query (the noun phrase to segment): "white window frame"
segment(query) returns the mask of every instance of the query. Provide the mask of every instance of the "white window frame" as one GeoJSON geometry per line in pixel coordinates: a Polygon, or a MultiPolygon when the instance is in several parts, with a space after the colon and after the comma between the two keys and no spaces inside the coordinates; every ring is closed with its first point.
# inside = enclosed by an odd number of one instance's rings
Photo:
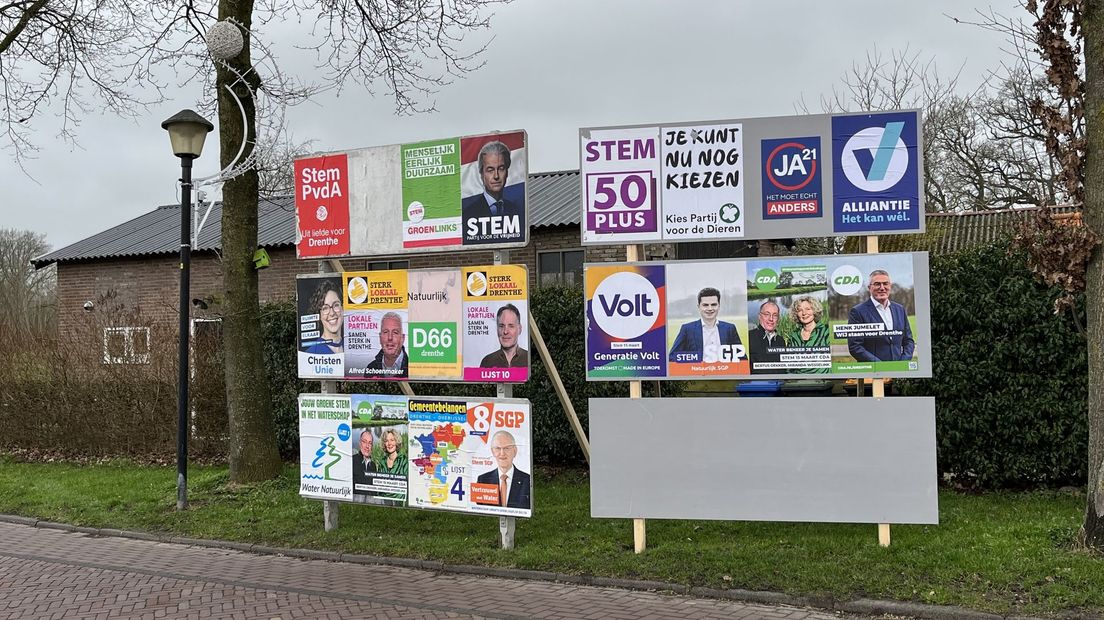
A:
{"type": "Polygon", "coordinates": [[[150,327],[104,327],[103,332],[103,364],[150,364],[150,327]],[[123,356],[112,356],[109,347],[109,340],[111,335],[121,334],[123,339],[123,356]],[[135,335],[140,333],[145,335],[145,352],[135,352],[135,335]]]}

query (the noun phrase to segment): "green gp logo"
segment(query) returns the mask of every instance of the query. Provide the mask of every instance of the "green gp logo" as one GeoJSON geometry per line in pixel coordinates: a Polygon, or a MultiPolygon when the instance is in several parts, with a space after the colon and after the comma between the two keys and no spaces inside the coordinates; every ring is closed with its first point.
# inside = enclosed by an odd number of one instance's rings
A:
{"type": "Polygon", "coordinates": [[[767,291],[773,290],[778,286],[779,280],[778,274],[772,269],[768,268],[764,268],[759,270],[755,273],[754,280],[755,287],[760,290],[767,291]]]}

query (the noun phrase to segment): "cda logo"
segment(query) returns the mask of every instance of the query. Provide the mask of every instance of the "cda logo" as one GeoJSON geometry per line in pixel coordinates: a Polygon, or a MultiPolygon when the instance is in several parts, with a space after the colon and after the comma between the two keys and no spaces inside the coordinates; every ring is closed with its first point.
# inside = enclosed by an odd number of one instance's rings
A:
{"type": "Polygon", "coordinates": [[[593,317],[603,332],[615,338],[626,340],[638,337],[648,331],[656,322],[661,310],[658,292],[648,279],[638,273],[625,271],[615,273],[607,277],[598,285],[591,303],[593,317]]]}
{"type": "Polygon", "coordinates": [[[833,271],[831,278],[831,285],[834,291],[841,295],[849,296],[857,294],[862,287],[862,274],[858,268],[852,265],[842,265],[833,271]]]}
{"type": "Polygon", "coordinates": [[[486,274],[480,271],[473,271],[467,276],[466,284],[469,295],[474,296],[482,296],[487,292],[488,286],[488,282],[486,274]]]}
{"type": "Polygon", "coordinates": [[[767,291],[775,290],[779,283],[779,275],[772,269],[768,268],[764,268],[756,271],[754,278],[754,284],[758,290],[767,291]]]}

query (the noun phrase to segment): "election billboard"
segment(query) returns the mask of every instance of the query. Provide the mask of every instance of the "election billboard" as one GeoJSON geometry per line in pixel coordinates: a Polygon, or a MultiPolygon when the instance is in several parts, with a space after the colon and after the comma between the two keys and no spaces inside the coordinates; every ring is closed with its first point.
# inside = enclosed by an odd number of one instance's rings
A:
{"type": "Polygon", "coordinates": [[[893,233],[922,233],[925,229],[922,185],[923,169],[919,110],[762,118],[636,126],[586,128],[580,129],[580,177],[582,201],[582,240],[583,244],[740,240],[893,233]]]}
{"type": "Polygon", "coordinates": [[[297,278],[298,331],[297,336],[298,377],[306,379],[353,380],[403,380],[499,383],[524,383],[530,371],[528,324],[528,274],[525,265],[491,265],[444,269],[360,271],[336,274],[301,276],[297,278]]]}
{"type": "Polygon", "coordinates": [[[532,513],[532,471],[533,459],[530,406],[526,399],[472,399],[433,397],[409,397],[408,413],[410,435],[409,454],[409,503],[411,507],[503,516],[530,517],[532,513]]]}
{"type": "Polygon", "coordinates": [[[585,266],[587,380],[609,380],[706,378],[792,378],[807,375],[829,378],[874,377],[931,377],[931,351],[928,264],[927,253],[890,253],[882,254],[782,257],[670,262],[599,264],[585,266]]]}
{"type": "Polygon", "coordinates": [[[527,196],[528,157],[525,131],[505,132],[365,148],[300,158],[294,161],[296,217],[296,252],[299,259],[314,259],[387,254],[523,247],[528,243],[527,196]]]}
{"type": "Polygon", "coordinates": [[[532,514],[532,472],[533,460],[530,403],[523,399],[429,397],[371,394],[300,394],[299,399],[300,461],[300,495],[308,498],[387,506],[400,506],[503,516],[528,517],[532,514]]]}

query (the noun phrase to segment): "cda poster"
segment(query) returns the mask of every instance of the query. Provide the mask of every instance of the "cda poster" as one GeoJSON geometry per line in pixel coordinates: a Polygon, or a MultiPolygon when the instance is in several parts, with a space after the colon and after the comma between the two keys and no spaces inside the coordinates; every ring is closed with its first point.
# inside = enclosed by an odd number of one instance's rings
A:
{"type": "Polygon", "coordinates": [[[301,276],[297,279],[298,335],[298,377],[306,379],[369,380],[405,380],[522,383],[529,378],[528,303],[528,274],[523,264],[444,269],[367,271],[315,276],[301,276]]]}
{"type": "Polygon", "coordinates": [[[635,264],[587,265],[585,269],[588,381],[634,378],[736,378],[817,375],[825,377],[931,377],[931,356],[928,263],[927,253],[813,256],[635,264]]]}
{"type": "Polygon", "coordinates": [[[532,450],[529,401],[517,399],[496,399],[490,400],[410,397],[408,408],[409,432],[409,505],[413,507],[502,516],[530,517],[532,513],[532,450]]]}

